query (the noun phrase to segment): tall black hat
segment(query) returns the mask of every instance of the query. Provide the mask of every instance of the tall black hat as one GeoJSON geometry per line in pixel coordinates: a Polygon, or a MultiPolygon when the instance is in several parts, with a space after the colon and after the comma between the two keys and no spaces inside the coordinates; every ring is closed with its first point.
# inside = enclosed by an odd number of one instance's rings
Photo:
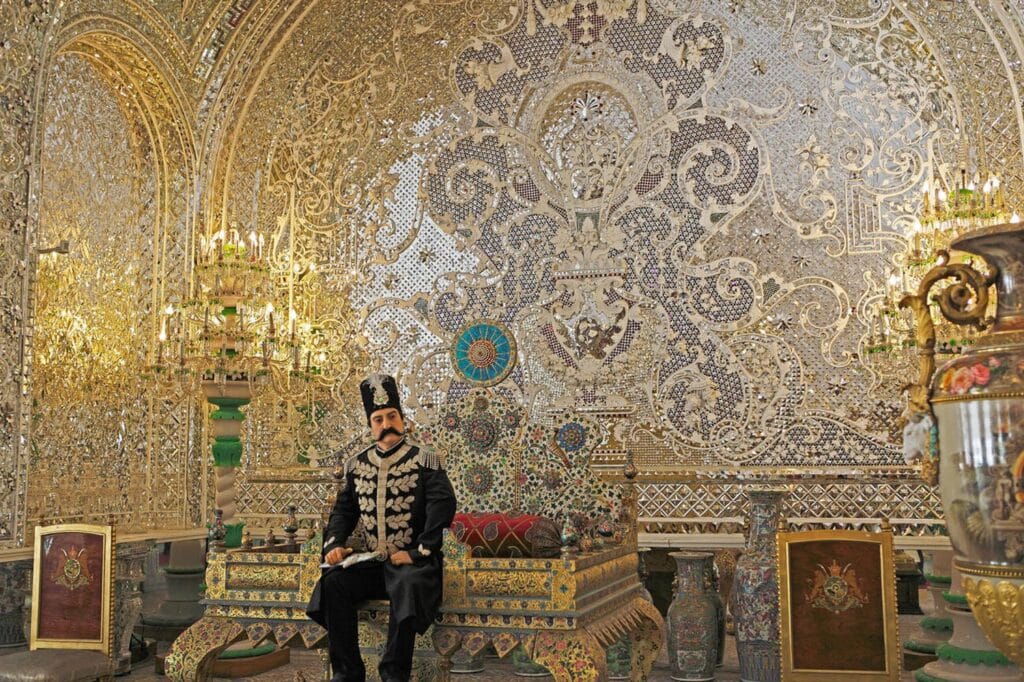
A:
{"type": "Polygon", "coordinates": [[[371,375],[360,384],[361,395],[368,422],[373,412],[387,408],[394,408],[402,415],[402,411],[398,387],[394,377],[384,374],[376,373],[371,375]]]}

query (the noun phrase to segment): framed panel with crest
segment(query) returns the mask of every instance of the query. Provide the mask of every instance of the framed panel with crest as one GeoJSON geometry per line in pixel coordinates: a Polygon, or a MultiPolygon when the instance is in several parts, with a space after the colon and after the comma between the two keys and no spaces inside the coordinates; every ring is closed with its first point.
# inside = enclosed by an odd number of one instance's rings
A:
{"type": "Polygon", "coordinates": [[[112,642],[112,601],[114,593],[114,532],[112,527],[82,524],[63,524],[36,528],[35,534],[30,641],[30,649],[52,648],[98,650],[110,656],[112,642]]]}
{"type": "Polygon", "coordinates": [[[778,534],[782,681],[787,682],[868,682],[872,680],[898,682],[900,675],[896,588],[892,532],[884,522],[882,533],[824,530],[778,534]]]}

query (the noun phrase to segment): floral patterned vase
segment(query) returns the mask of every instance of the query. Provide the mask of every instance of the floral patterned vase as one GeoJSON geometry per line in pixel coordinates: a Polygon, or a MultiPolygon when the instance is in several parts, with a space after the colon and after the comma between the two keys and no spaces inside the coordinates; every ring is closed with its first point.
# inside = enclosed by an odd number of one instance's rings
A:
{"type": "MultiPolygon", "coordinates": [[[[938,431],[939,485],[951,541],[957,555],[956,561],[972,611],[993,644],[1019,665],[1024,666],[1024,225],[1008,224],[978,229],[955,240],[951,248],[981,256],[995,273],[996,321],[967,351],[944,364],[935,372],[929,396],[938,431]]],[[[961,307],[953,300],[954,320],[961,307]]],[[[943,314],[950,314],[940,294],[943,314]]]]}
{"type": "Polygon", "coordinates": [[[707,577],[713,569],[713,553],[675,552],[669,554],[677,563],[674,598],[667,611],[668,651],[672,680],[700,681],[713,680],[718,651],[722,644],[719,634],[719,608],[713,599],[711,586],[707,577]]]}
{"type": "Polygon", "coordinates": [[[711,599],[715,606],[717,621],[719,646],[716,661],[716,667],[722,666],[724,657],[724,646],[726,631],[726,609],[720,593],[719,576],[717,567],[714,555],[713,560],[706,564],[706,573],[704,577],[705,585],[711,599]]]}
{"type": "Polygon", "coordinates": [[[736,564],[731,602],[739,660],[740,678],[743,682],[778,682],[780,678],[779,597],[777,565],[776,532],[784,498],[789,492],[784,489],[763,489],[749,491],[750,506],[749,533],[744,552],[736,564]]]}

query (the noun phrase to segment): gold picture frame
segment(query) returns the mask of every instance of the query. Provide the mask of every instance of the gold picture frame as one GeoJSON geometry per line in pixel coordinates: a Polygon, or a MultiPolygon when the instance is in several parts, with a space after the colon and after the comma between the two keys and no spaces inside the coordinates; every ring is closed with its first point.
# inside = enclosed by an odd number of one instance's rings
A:
{"type": "Polygon", "coordinates": [[[778,533],[781,652],[781,675],[783,682],[899,682],[901,673],[896,594],[896,581],[892,532],[885,523],[881,532],[830,530],[778,533]]]}
{"type": "Polygon", "coordinates": [[[114,556],[115,533],[112,526],[81,524],[61,524],[45,527],[36,527],[33,554],[32,599],[29,650],[50,648],[96,650],[110,657],[113,642],[114,556]]]}

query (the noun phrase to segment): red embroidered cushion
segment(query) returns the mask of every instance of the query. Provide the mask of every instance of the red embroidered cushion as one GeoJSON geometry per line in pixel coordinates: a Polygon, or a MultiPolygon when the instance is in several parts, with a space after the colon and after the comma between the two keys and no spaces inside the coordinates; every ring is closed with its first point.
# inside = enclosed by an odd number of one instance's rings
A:
{"type": "Polygon", "coordinates": [[[469,514],[457,513],[451,527],[451,531],[459,542],[469,546],[471,557],[515,557],[540,558],[558,556],[560,549],[560,533],[556,522],[544,517],[533,515],[520,515],[512,516],[501,513],[469,514]]]}

